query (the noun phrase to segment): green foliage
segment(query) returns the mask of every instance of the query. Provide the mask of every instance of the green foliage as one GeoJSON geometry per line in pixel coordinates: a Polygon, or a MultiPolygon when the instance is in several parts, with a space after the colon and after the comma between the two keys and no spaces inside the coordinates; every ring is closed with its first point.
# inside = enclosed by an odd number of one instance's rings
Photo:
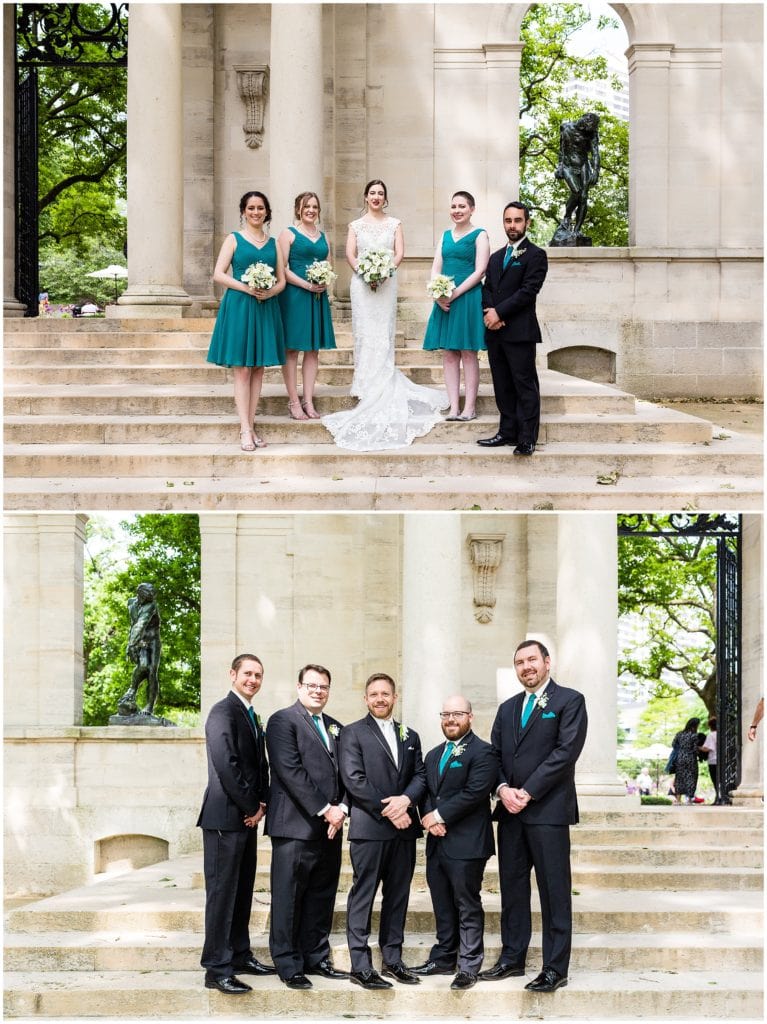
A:
{"type": "Polygon", "coordinates": [[[641,805],[651,806],[670,805],[673,803],[672,798],[661,796],[640,796],[641,805]]]}
{"type": "MultiPolygon", "coordinates": [[[[671,700],[687,689],[695,693],[708,713],[715,714],[716,690],[716,547],[714,539],[674,535],[661,537],[635,535],[619,537],[619,614],[639,616],[644,634],[620,653],[619,672],[631,676],[655,698],[671,700]]],[[[658,525],[667,525],[667,517],[659,516],[653,518],[658,525]]]]}
{"type": "MultiPolygon", "coordinates": [[[[559,154],[559,129],[563,120],[574,120],[590,110],[600,115],[600,179],[589,193],[589,205],[584,230],[597,246],[624,246],[628,244],[628,124],[614,116],[603,103],[564,96],[564,86],[571,77],[581,81],[606,80],[617,90],[621,84],[609,73],[606,58],[600,55],[585,57],[570,52],[568,45],[573,35],[589,20],[588,12],[579,3],[534,4],[522,22],[521,37],[524,44],[520,73],[520,197],[533,211],[530,235],[537,244],[547,245],[562,215],[569,191],[565,183],[554,176],[559,154]]],[[[600,18],[600,28],[616,23],[610,19],[600,18]]]]}
{"type": "Polygon", "coordinates": [[[127,288],[127,278],[118,278],[116,284],[113,279],[91,278],[86,275],[90,272],[114,264],[125,266],[125,258],[121,251],[107,247],[96,240],[90,240],[82,256],[73,248],[49,246],[42,250],[40,261],[40,290],[48,292],[51,305],[54,309],[61,304],[80,303],[83,299],[92,298],[101,308],[115,300],[115,291],[118,296],[127,288]]]}
{"type": "Polygon", "coordinates": [[[670,747],[674,737],[684,726],[689,718],[698,717],[701,722],[700,731],[707,732],[708,711],[699,700],[692,699],[689,692],[679,691],[675,693],[670,692],[659,696],[651,696],[639,719],[635,744],[636,748],[647,747],[660,743],[670,747]]]}
{"type": "Polygon", "coordinates": [[[134,664],[126,658],[129,623],[126,604],[140,582],[154,582],[161,619],[162,658],[160,665],[160,697],[155,712],[187,725],[199,724],[200,688],[200,540],[197,514],[142,514],[122,524],[130,538],[126,552],[122,552],[118,538],[108,522],[96,516],[89,519],[86,544],[84,656],[85,664],[84,725],[104,725],[116,710],[117,702],[129,685],[134,664]],[[177,716],[174,709],[190,713],[177,716]]]}

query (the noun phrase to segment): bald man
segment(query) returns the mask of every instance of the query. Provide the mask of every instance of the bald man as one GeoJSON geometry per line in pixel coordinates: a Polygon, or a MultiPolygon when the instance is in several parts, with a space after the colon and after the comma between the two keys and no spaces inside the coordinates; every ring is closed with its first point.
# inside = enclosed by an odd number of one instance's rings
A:
{"type": "Polygon", "coordinates": [[[426,849],[427,863],[426,872],[436,923],[436,941],[425,964],[412,968],[413,973],[427,976],[457,972],[450,988],[464,991],[474,985],[483,960],[484,915],[480,893],[486,862],[495,851],[491,820],[490,797],[499,769],[499,762],[490,744],[478,738],[472,731],[473,716],[471,705],[465,697],[456,694],[445,701],[440,714],[441,728],[446,740],[430,751],[425,758],[427,793],[422,804],[422,823],[428,832],[426,849]]]}

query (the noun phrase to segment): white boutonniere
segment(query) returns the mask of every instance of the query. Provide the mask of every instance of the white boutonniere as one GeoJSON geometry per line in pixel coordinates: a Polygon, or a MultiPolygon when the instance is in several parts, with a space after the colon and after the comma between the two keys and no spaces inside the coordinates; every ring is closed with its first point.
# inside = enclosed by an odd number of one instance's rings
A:
{"type": "Polygon", "coordinates": [[[458,757],[464,752],[466,748],[466,744],[460,744],[455,746],[452,753],[452,757],[458,757]]]}
{"type": "Polygon", "coordinates": [[[329,726],[328,731],[336,740],[339,736],[340,731],[338,726],[334,724],[329,726]]]}
{"type": "Polygon", "coordinates": [[[536,704],[542,709],[546,709],[548,702],[548,695],[544,693],[538,698],[536,704]]]}
{"type": "Polygon", "coordinates": [[[525,254],[527,250],[526,246],[525,248],[519,249],[514,253],[515,257],[518,257],[525,254]]]}
{"type": "Polygon", "coordinates": [[[402,723],[399,727],[399,737],[402,742],[404,742],[408,739],[409,735],[409,731],[407,727],[402,723]]]}
{"type": "Polygon", "coordinates": [[[257,725],[260,730],[263,730],[263,727],[261,718],[259,714],[255,712],[255,718],[257,725]]]}

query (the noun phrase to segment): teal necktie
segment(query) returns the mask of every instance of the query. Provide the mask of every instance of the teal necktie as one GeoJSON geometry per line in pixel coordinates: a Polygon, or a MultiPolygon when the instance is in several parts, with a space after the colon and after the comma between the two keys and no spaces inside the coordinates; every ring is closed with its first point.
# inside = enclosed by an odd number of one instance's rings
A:
{"type": "Polygon", "coordinates": [[[507,246],[506,252],[504,258],[503,265],[503,269],[506,269],[514,254],[513,247],[507,246]]]}
{"type": "Polygon", "coordinates": [[[327,749],[329,749],[328,744],[320,724],[320,715],[312,715],[311,717],[323,743],[327,749]]]}
{"type": "Polygon", "coordinates": [[[442,775],[445,769],[447,762],[450,760],[455,744],[449,740],[447,743],[439,764],[439,774],[442,775]]]}
{"type": "Polygon", "coordinates": [[[521,724],[523,728],[526,726],[532,713],[535,703],[535,694],[529,693],[526,698],[526,702],[523,709],[521,719],[521,724]]]}
{"type": "Polygon", "coordinates": [[[258,729],[256,715],[254,710],[252,706],[248,706],[247,711],[254,731],[258,736],[258,729]]]}

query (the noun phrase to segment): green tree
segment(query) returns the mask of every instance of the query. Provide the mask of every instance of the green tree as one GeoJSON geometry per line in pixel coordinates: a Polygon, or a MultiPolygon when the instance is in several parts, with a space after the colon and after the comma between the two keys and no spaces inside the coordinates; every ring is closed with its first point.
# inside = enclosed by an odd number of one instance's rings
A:
{"type": "MultiPolygon", "coordinates": [[[[521,37],[524,44],[520,73],[520,196],[534,214],[530,232],[534,242],[548,244],[562,214],[570,192],[564,182],[554,177],[559,155],[559,129],[563,121],[576,119],[588,111],[599,113],[601,169],[599,183],[589,192],[589,206],[584,228],[593,239],[595,245],[616,246],[628,244],[628,124],[611,113],[603,103],[564,96],[565,85],[572,78],[580,81],[607,80],[615,90],[621,87],[619,81],[609,73],[606,57],[600,55],[585,57],[571,52],[570,41],[589,19],[588,11],[578,3],[534,4],[522,22],[521,37]]],[[[599,28],[617,24],[612,18],[599,18],[599,28]]]]}
{"type": "Polygon", "coordinates": [[[114,531],[101,517],[92,517],[88,524],[85,571],[84,644],[85,669],[84,720],[85,725],[105,725],[130,681],[134,664],[125,657],[129,630],[127,602],[140,582],[154,582],[161,619],[162,660],[160,666],[160,696],[156,711],[178,722],[191,720],[182,713],[200,710],[200,538],[197,514],[141,514],[120,524],[130,538],[124,552],[114,531]]]}
{"type": "MultiPolygon", "coordinates": [[[[638,616],[642,627],[640,634],[621,652],[619,671],[634,679],[654,698],[671,700],[687,689],[696,695],[710,714],[716,714],[716,620],[715,599],[717,570],[716,541],[709,537],[681,536],[677,534],[655,537],[640,534],[619,537],[619,614],[638,616]]],[[[650,521],[657,526],[668,526],[668,517],[656,516],[650,521]]]]}
{"type": "Polygon", "coordinates": [[[639,718],[635,744],[637,748],[649,747],[655,744],[662,744],[670,747],[675,734],[681,730],[689,718],[698,717],[702,725],[701,731],[707,731],[707,710],[699,700],[691,699],[690,693],[680,692],[651,697],[639,718]]]}
{"type": "MultiPolygon", "coordinates": [[[[72,248],[54,246],[50,245],[43,249],[40,259],[40,289],[47,292],[52,306],[77,303],[86,298],[92,298],[100,307],[115,301],[115,283],[113,279],[91,278],[87,276],[89,272],[112,264],[125,265],[125,259],[121,252],[92,239],[88,243],[84,254],[80,255],[72,248]]],[[[127,287],[127,278],[117,278],[117,296],[127,287]]]]}

